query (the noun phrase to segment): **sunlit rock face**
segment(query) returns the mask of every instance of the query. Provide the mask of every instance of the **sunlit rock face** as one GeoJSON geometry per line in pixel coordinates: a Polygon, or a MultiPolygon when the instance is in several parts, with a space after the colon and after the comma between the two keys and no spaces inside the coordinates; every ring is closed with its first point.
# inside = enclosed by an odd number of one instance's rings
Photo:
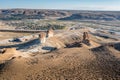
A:
{"type": "Polygon", "coordinates": [[[39,35],[40,43],[45,43],[46,41],[46,33],[45,32],[41,32],[39,35]]]}
{"type": "Polygon", "coordinates": [[[54,36],[54,31],[51,27],[47,32],[47,37],[49,38],[54,36]]]}

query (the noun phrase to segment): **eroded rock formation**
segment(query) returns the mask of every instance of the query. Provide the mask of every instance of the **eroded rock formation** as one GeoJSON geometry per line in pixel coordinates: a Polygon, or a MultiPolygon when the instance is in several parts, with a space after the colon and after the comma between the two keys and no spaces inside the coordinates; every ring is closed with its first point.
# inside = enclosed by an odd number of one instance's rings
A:
{"type": "Polygon", "coordinates": [[[39,35],[40,43],[45,43],[46,41],[46,33],[45,32],[41,32],[39,35]]]}
{"type": "Polygon", "coordinates": [[[48,38],[53,37],[54,33],[54,31],[51,27],[47,32],[47,36],[48,38]]]}
{"type": "Polygon", "coordinates": [[[90,42],[88,32],[84,32],[83,35],[83,43],[88,44],[86,45],[90,45],[90,42]]]}

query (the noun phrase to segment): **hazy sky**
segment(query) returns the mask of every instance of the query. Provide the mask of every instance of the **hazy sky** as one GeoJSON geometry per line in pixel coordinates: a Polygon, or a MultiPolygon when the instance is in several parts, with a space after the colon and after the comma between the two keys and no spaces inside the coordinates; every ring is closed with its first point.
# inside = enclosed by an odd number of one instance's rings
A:
{"type": "Polygon", "coordinates": [[[0,7],[1,9],[14,8],[25,8],[40,9],[67,9],[82,10],[120,10],[120,0],[0,0],[0,7]]]}

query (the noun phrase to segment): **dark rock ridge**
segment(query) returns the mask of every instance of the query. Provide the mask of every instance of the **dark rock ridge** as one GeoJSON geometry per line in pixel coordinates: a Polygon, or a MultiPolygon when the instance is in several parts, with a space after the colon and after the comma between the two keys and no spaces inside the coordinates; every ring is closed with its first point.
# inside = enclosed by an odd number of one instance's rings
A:
{"type": "Polygon", "coordinates": [[[103,20],[107,21],[120,20],[120,12],[116,12],[118,11],[114,12],[110,11],[112,12],[106,11],[101,12],[99,11],[94,11],[96,12],[92,11],[90,12],[85,12],[75,13],[70,16],[63,18],[58,19],[61,20],[103,20]]]}

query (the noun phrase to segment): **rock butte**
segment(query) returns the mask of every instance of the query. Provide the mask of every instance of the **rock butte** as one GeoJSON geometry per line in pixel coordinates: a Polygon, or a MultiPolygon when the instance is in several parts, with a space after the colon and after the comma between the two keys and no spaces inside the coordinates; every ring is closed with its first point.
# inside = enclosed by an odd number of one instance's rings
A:
{"type": "Polygon", "coordinates": [[[88,32],[84,32],[83,35],[83,43],[88,44],[86,45],[90,45],[90,42],[88,32]]]}
{"type": "Polygon", "coordinates": [[[51,27],[47,32],[47,36],[48,38],[53,37],[54,33],[54,31],[51,27]]]}
{"type": "Polygon", "coordinates": [[[46,33],[45,32],[41,32],[39,35],[40,43],[45,43],[46,41],[46,33]]]}

